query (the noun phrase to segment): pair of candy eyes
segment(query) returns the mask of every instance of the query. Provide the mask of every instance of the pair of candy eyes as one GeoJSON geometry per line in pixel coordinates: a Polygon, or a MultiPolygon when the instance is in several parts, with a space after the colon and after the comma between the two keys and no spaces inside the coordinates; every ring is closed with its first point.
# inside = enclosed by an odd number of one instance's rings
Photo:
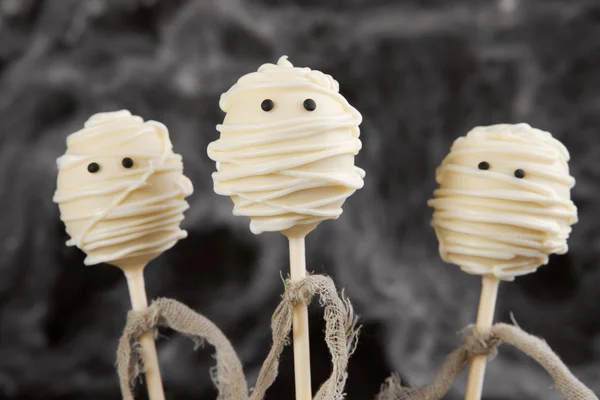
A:
{"type": "MultiPolygon", "coordinates": [[[[307,98],[309,99],[304,100],[303,105],[304,109],[311,112],[315,110],[317,106],[315,101],[313,99],[307,98]]],[[[262,101],[261,105],[261,109],[266,112],[270,111],[275,107],[275,103],[270,99],[266,99],[262,101]]]]}
{"type": "MultiPolygon", "coordinates": [[[[88,164],[87,168],[88,172],[92,173],[96,173],[100,170],[100,166],[97,162],[93,162],[89,164],[88,164]]],[[[128,169],[133,167],[134,166],[134,162],[131,158],[127,157],[123,158],[121,163],[123,167],[127,168],[128,169]]]]}
{"type": "MultiPolygon", "coordinates": [[[[523,179],[525,176],[525,171],[521,169],[518,169],[514,171],[514,175],[516,178],[523,179]]],[[[487,170],[490,168],[490,164],[488,162],[484,161],[483,161],[478,164],[478,168],[481,170],[487,170]]]]}

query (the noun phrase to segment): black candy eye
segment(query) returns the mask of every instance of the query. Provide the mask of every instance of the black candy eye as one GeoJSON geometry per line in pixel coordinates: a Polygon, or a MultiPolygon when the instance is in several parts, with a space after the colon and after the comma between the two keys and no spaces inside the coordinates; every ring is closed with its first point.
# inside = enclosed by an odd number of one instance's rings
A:
{"type": "Polygon", "coordinates": [[[313,111],[315,110],[317,106],[314,100],[309,98],[309,99],[304,100],[303,104],[304,108],[308,111],[313,111]]]}
{"type": "Polygon", "coordinates": [[[274,102],[270,99],[266,99],[262,101],[261,105],[261,109],[266,112],[267,112],[273,109],[274,107],[274,102]]]}
{"type": "Polygon", "coordinates": [[[87,167],[88,172],[93,173],[95,173],[99,171],[100,169],[100,167],[98,163],[94,162],[91,162],[87,167]]]}
{"type": "Polygon", "coordinates": [[[488,170],[490,168],[490,164],[487,162],[485,161],[483,161],[478,164],[478,168],[481,170],[488,170]]]}
{"type": "Polygon", "coordinates": [[[517,169],[516,171],[515,169],[514,176],[517,178],[521,179],[525,177],[525,171],[521,169],[517,169]]]}
{"type": "Polygon", "coordinates": [[[125,158],[123,158],[122,163],[123,167],[128,168],[128,169],[133,167],[134,163],[134,162],[131,158],[127,157],[125,158]]]}

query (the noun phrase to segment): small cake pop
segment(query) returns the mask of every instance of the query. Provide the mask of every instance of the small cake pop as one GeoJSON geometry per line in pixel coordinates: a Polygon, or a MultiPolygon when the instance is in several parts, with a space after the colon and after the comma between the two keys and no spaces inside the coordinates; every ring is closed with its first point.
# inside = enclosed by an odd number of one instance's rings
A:
{"type": "MultiPolygon", "coordinates": [[[[477,328],[489,328],[492,323],[499,280],[511,281],[517,276],[535,272],[538,267],[547,264],[550,254],[564,254],[568,251],[567,241],[573,224],[577,222],[577,210],[570,197],[570,190],[575,184],[574,178],[569,175],[569,154],[566,148],[549,133],[533,128],[526,124],[509,125],[503,124],[484,127],[476,127],[465,136],[455,141],[450,152],[437,170],[436,177],[439,187],[434,193],[435,197],[427,203],[434,208],[433,223],[439,242],[440,255],[444,261],[457,265],[465,272],[483,276],[483,286],[477,322],[477,328]]],[[[486,356],[473,359],[466,399],[480,399],[485,368],[486,356]]]]}
{"type": "Polygon", "coordinates": [[[181,156],[173,152],[167,128],[157,121],[144,121],[124,110],[118,112],[100,113],[93,116],[86,122],[85,128],[67,137],[67,153],[57,160],[59,170],[56,195],[53,200],[59,204],[61,217],[71,238],[66,244],[75,245],[87,254],[85,265],[91,265],[106,262],[125,269],[147,264],[188,234],[178,227],[189,204],[183,199],[193,192],[192,183],[184,176],[181,156]]]}
{"type": "MultiPolygon", "coordinates": [[[[291,280],[300,280],[306,275],[304,237],[323,220],[338,218],[342,212],[341,206],[348,197],[363,186],[364,171],[354,165],[354,157],[361,148],[358,126],[362,119],[360,114],[339,92],[338,83],[329,75],[307,68],[294,67],[283,55],[276,64],[264,64],[257,71],[243,76],[220,98],[220,107],[226,114],[223,124],[216,126],[221,137],[208,146],[208,156],[216,162],[217,170],[213,175],[215,193],[230,196],[234,204],[233,214],[251,218],[250,229],[255,235],[267,231],[279,231],[289,238],[290,246],[291,280]]],[[[299,305],[295,308],[293,333],[296,383],[296,399],[301,400],[311,399],[310,371],[307,310],[305,305],[299,305]]]]}
{"type": "MultiPolygon", "coordinates": [[[[188,234],[179,227],[188,204],[184,199],[194,191],[190,180],[184,176],[181,156],[173,152],[167,129],[163,124],[155,121],[144,122],[140,117],[131,115],[129,111],[123,110],[118,112],[100,113],[92,116],[85,124],[83,129],[70,135],[67,139],[67,152],[57,160],[59,172],[54,200],[59,206],[62,219],[71,238],[66,244],[78,247],[87,254],[84,264],[91,265],[106,262],[122,269],[127,277],[133,308],[138,311],[146,309],[148,304],[144,287],[143,270],[148,263],[188,234]]],[[[149,333],[139,338],[143,348],[149,394],[152,400],[164,398],[153,335],[149,333]]]]}

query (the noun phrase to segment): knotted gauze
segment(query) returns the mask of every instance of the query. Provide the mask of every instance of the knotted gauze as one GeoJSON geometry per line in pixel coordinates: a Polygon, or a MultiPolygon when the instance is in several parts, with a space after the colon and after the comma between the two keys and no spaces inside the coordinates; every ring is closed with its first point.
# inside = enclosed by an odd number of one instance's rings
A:
{"type": "Polygon", "coordinates": [[[302,280],[293,282],[287,278],[285,282],[286,289],[281,302],[273,314],[271,326],[272,330],[273,345],[261,369],[250,400],[259,400],[264,398],[266,390],[272,385],[278,373],[279,359],[284,347],[289,344],[289,336],[292,326],[292,316],[294,305],[301,303],[310,304],[313,296],[318,294],[321,307],[324,307],[325,333],[325,340],[331,356],[333,370],[330,376],[322,385],[313,399],[318,400],[339,400],[344,398],[344,388],[347,377],[348,360],[356,348],[359,331],[351,303],[343,294],[339,295],[332,279],[321,275],[310,275],[302,280]]]}
{"type": "Polygon", "coordinates": [[[376,400],[441,400],[451,387],[454,381],[467,366],[472,358],[477,355],[489,355],[492,359],[496,354],[496,347],[502,342],[512,345],[532,358],[546,370],[552,378],[556,389],[568,400],[598,400],[597,396],[574,376],[544,340],[527,333],[517,326],[501,323],[492,326],[488,332],[481,332],[471,325],[465,330],[472,331],[470,335],[465,336],[464,344],[450,354],[438,372],[433,382],[426,386],[419,388],[402,387],[399,378],[395,375],[387,379],[383,385],[380,393],[376,396],[376,400]]]}
{"type": "Polygon", "coordinates": [[[140,349],[137,339],[142,333],[155,331],[158,326],[168,327],[189,337],[195,342],[198,348],[205,340],[216,348],[216,364],[211,371],[211,377],[218,390],[217,400],[244,400],[248,398],[248,390],[241,363],[230,342],[216,325],[205,317],[195,312],[185,305],[172,299],[160,298],[152,302],[147,310],[143,312],[130,311],[127,318],[127,324],[119,343],[117,354],[117,367],[122,395],[124,400],[133,400],[132,386],[141,372],[141,363],[143,359],[139,353],[140,349]]]}

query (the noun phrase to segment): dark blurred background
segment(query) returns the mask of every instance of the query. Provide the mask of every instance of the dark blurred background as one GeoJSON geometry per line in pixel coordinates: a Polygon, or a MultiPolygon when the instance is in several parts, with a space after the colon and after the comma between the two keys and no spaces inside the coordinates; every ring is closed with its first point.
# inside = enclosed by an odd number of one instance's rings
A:
{"type": "MultiPolygon", "coordinates": [[[[348,399],[372,399],[386,376],[397,370],[406,385],[419,385],[429,381],[447,353],[460,344],[456,332],[475,319],[481,280],[440,261],[426,201],[435,187],[434,171],[454,140],[476,125],[525,122],[551,132],[571,149],[573,174],[578,182],[572,194],[581,216],[571,237],[569,254],[551,257],[551,263],[534,274],[501,285],[496,319],[508,322],[511,310],[525,330],[544,337],[583,381],[600,392],[600,212],[600,2],[587,0],[422,0],[402,1],[382,0],[0,0],[0,399],[119,399],[114,353],[129,305],[125,279],[119,269],[106,265],[85,268],[81,251],[65,247],[66,236],[56,205],[52,203],[56,174],[55,159],[65,151],[65,136],[78,129],[92,113],[126,108],[146,119],[156,119],[168,125],[176,151],[184,156],[185,171],[196,187],[184,225],[190,236],[146,268],[148,295],[178,298],[216,322],[231,339],[243,362],[251,385],[270,346],[269,320],[282,292],[281,272],[288,273],[287,241],[278,234],[251,235],[247,219],[232,217],[232,202],[213,193],[210,173],[216,168],[206,155],[206,145],[218,137],[215,127],[223,118],[217,98],[242,75],[287,53],[292,63],[328,72],[340,82],[342,93],[363,113],[362,150],[356,162],[368,172],[364,188],[348,199],[341,219],[324,223],[307,238],[308,269],[331,275],[352,300],[364,326],[358,350],[351,360],[348,399]]],[[[193,353],[190,340],[168,333],[158,346],[168,400],[215,398],[208,371],[213,362],[210,348],[193,353]]],[[[489,367],[485,384],[485,399],[558,399],[545,372],[528,358],[505,346],[489,367]]],[[[329,364],[318,307],[310,311],[314,387],[328,375],[329,364]]],[[[293,356],[289,348],[284,354],[280,376],[267,399],[293,399],[293,356]]],[[[446,398],[459,400],[464,393],[466,373],[446,398]]]]}

